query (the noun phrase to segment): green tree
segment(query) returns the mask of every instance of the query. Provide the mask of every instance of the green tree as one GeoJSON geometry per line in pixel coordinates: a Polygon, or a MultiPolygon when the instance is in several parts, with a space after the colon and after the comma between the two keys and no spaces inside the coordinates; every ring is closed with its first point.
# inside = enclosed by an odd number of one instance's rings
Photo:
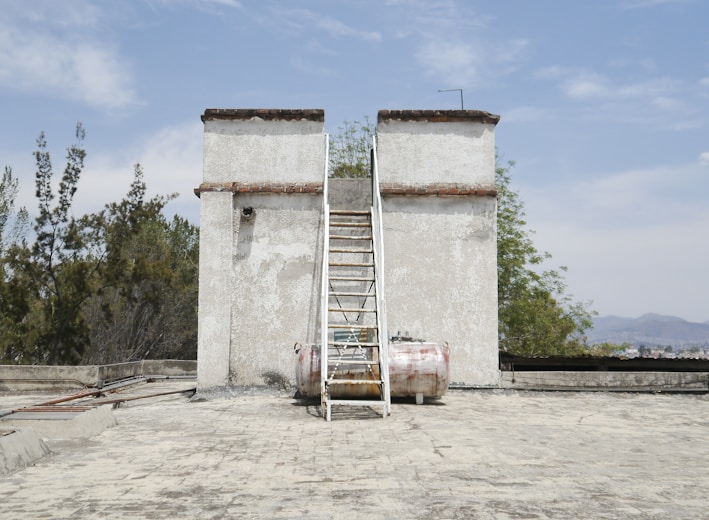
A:
{"type": "Polygon", "coordinates": [[[330,177],[366,177],[370,175],[370,149],[375,129],[365,115],[363,124],[358,121],[352,123],[345,121],[336,134],[330,137],[329,149],[330,177]]]}
{"type": "Polygon", "coordinates": [[[23,239],[27,230],[29,219],[27,210],[23,207],[15,211],[15,201],[19,192],[18,179],[14,176],[10,167],[6,166],[0,181],[0,258],[3,253],[10,245],[23,239]]]}
{"type": "Polygon", "coordinates": [[[89,331],[81,309],[82,304],[91,294],[91,284],[95,267],[82,256],[82,241],[76,221],[70,210],[84,164],[86,154],[83,144],[85,133],[81,124],[77,124],[75,134],[77,141],[67,149],[66,164],[56,195],[52,187],[53,168],[44,133],[37,138],[37,149],[34,153],[37,168],[35,176],[36,194],[39,204],[34,230],[36,236],[29,258],[25,258],[15,267],[34,280],[30,287],[31,312],[35,333],[26,339],[37,343],[29,346],[33,349],[41,346],[43,351],[33,360],[49,364],[78,363],[89,342],[89,331]]]}
{"type": "Polygon", "coordinates": [[[524,207],[518,193],[511,188],[510,170],[515,164],[511,162],[504,166],[496,166],[496,179],[498,194],[497,220],[499,333],[501,350],[523,356],[568,355],[577,355],[588,351],[583,335],[592,325],[592,314],[585,303],[574,303],[566,291],[566,286],[562,274],[567,268],[541,270],[541,264],[551,256],[537,250],[526,227],[524,207]]]}
{"type": "Polygon", "coordinates": [[[179,216],[167,221],[163,213],[164,206],[175,196],[157,196],[145,201],[145,187],[141,165],[136,165],[134,179],[128,194],[121,202],[108,204],[103,211],[85,218],[83,222],[84,229],[90,231],[93,254],[103,256],[102,286],[86,305],[85,310],[91,325],[91,340],[92,348],[83,361],[87,363],[106,363],[148,358],[196,358],[198,229],[179,216]]]}
{"type": "MultiPolygon", "coordinates": [[[[72,210],[72,203],[84,165],[83,129],[79,123],[76,128],[77,143],[68,148],[67,163],[56,193],[52,186],[53,169],[44,133],[37,140],[36,196],[38,201],[34,243],[29,245],[24,241],[8,241],[0,252],[0,361],[12,363],[73,364],[81,362],[104,363],[155,357],[195,358],[196,354],[198,229],[178,216],[168,220],[163,214],[164,207],[174,196],[158,196],[146,200],[142,169],[136,164],[134,180],[127,195],[120,202],[107,204],[103,211],[75,219],[72,210]]],[[[13,200],[17,192],[17,184],[8,168],[0,188],[0,231],[4,230],[12,207],[4,201],[13,200]]]]}

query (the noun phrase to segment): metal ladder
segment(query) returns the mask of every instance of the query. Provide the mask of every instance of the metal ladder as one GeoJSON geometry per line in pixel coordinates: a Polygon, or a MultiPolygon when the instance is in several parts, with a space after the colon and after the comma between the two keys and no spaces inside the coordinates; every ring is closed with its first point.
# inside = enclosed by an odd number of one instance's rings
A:
{"type": "Polygon", "coordinates": [[[362,406],[380,408],[383,418],[390,413],[390,396],[385,334],[381,334],[381,313],[377,279],[376,244],[372,222],[374,210],[328,209],[327,262],[327,346],[321,350],[321,394],[323,414],[327,421],[331,420],[332,405],[362,406]]]}

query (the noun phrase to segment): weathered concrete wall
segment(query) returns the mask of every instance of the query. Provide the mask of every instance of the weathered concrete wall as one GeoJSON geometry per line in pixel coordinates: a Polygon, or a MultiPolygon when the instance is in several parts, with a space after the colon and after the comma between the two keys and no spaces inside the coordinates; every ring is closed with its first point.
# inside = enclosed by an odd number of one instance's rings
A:
{"type": "Polygon", "coordinates": [[[293,346],[296,342],[314,342],[317,334],[320,284],[320,254],[322,239],[321,221],[322,199],[321,195],[287,194],[249,194],[236,197],[233,265],[231,325],[231,349],[229,357],[230,383],[240,385],[261,384],[279,374],[288,380],[295,378],[295,358],[293,346]],[[254,207],[255,215],[250,221],[240,216],[240,207],[254,207]]]}
{"type": "Polygon", "coordinates": [[[381,183],[417,184],[440,183],[455,183],[482,184],[495,182],[495,141],[494,130],[499,117],[482,111],[384,110],[379,112],[377,127],[378,145],[378,164],[381,183]]]}
{"type": "Polygon", "coordinates": [[[42,388],[55,390],[70,388],[80,388],[84,386],[92,386],[96,384],[99,378],[99,367],[94,365],[86,366],[57,366],[35,365],[0,365],[0,391],[8,391],[25,390],[33,388],[42,388]]]}
{"type": "Polygon", "coordinates": [[[198,320],[198,380],[201,387],[226,386],[229,376],[229,358],[231,346],[232,267],[233,243],[234,238],[233,219],[234,207],[233,194],[229,192],[205,192],[200,195],[201,202],[200,213],[200,234],[198,320]]]}
{"type": "Polygon", "coordinates": [[[328,181],[329,206],[333,209],[368,210],[372,205],[372,182],[371,178],[333,178],[328,181]]]}
{"type": "Polygon", "coordinates": [[[99,381],[108,382],[131,377],[152,375],[173,376],[195,375],[197,370],[197,363],[192,360],[143,360],[131,362],[103,365],[59,366],[35,365],[0,365],[0,391],[25,391],[34,389],[51,390],[64,390],[95,386],[99,381]]]}
{"type": "Polygon", "coordinates": [[[324,113],[320,110],[210,110],[204,112],[204,181],[198,190],[201,200],[200,272],[198,363],[198,383],[201,390],[228,385],[257,385],[276,378],[293,379],[295,370],[294,342],[315,342],[319,301],[319,263],[322,234],[321,223],[322,183],[325,167],[324,113]]]}
{"type": "Polygon", "coordinates": [[[390,335],[400,331],[412,337],[437,342],[448,342],[450,349],[451,384],[494,386],[499,383],[497,328],[496,206],[494,182],[494,132],[497,116],[475,111],[380,111],[377,130],[379,176],[383,191],[383,214],[387,318],[390,335]]]}
{"type": "Polygon", "coordinates": [[[626,371],[525,371],[519,372],[503,371],[500,384],[502,388],[547,390],[572,390],[576,391],[589,390],[650,391],[655,392],[689,390],[706,391],[709,384],[709,374],[705,372],[652,372],[638,371],[634,372],[626,371]]]}
{"type": "Polygon", "coordinates": [[[203,182],[277,183],[322,182],[324,170],[324,150],[323,146],[324,114],[321,110],[252,110],[208,109],[202,117],[204,123],[203,182]]]}

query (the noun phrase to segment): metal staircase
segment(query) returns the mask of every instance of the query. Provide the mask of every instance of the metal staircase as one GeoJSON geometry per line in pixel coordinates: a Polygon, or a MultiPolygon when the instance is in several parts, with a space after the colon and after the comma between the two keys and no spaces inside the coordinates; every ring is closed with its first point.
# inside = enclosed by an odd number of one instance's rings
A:
{"type": "Polygon", "coordinates": [[[331,209],[327,201],[327,190],[325,186],[324,221],[326,233],[323,250],[321,306],[321,399],[323,416],[330,422],[332,406],[362,406],[380,409],[384,418],[391,412],[387,342],[382,280],[383,264],[379,191],[374,164],[373,171],[373,206],[368,210],[331,209]]]}

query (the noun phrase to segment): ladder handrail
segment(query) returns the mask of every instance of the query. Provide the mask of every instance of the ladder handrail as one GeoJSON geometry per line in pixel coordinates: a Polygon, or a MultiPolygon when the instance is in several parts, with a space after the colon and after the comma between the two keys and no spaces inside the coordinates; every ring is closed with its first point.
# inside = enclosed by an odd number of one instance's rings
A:
{"type": "Polygon", "coordinates": [[[386,408],[385,415],[389,415],[391,408],[389,373],[388,336],[384,287],[384,255],[382,209],[382,202],[380,189],[377,158],[376,135],[372,139],[371,167],[372,173],[372,236],[376,291],[376,298],[378,335],[381,377],[384,382],[383,389],[385,394],[383,398],[386,408]]]}
{"type": "Polygon", "coordinates": [[[321,289],[320,300],[321,312],[320,323],[321,333],[320,350],[321,372],[321,400],[326,399],[326,383],[328,368],[328,289],[328,284],[329,274],[328,270],[329,258],[329,213],[328,190],[329,158],[329,135],[325,134],[324,144],[325,148],[325,161],[323,185],[323,234],[321,276],[321,289]]]}

